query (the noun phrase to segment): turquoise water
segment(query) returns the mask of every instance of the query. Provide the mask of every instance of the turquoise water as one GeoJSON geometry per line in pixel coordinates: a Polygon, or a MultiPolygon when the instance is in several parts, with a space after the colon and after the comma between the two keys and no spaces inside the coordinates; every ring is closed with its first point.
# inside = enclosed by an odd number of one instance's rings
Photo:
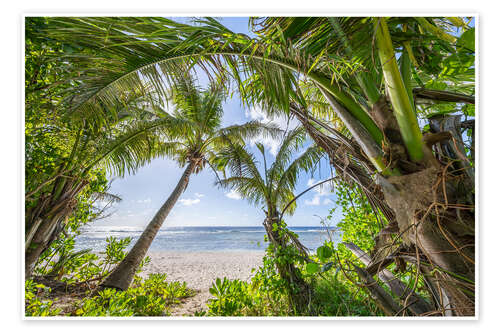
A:
{"type": "MultiPolygon", "coordinates": [[[[163,251],[195,252],[210,251],[264,251],[268,244],[264,242],[265,231],[263,227],[225,227],[170,227],[161,229],[151,246],[150,251],[158,252],[163,251]]],[[[94,251],[104,251],[107,237],[112,236],[119,238],[132,237],[131,245],[136,241],[142,232],[142,228],[131,227],[101,226],[88,226],[82,229],[82,234],[76,237],[76,250],[90,248],[94,251]]],[[[302,244],[313,251],[329,239],[328,233],[324,227],[290,227],[290,229],[298,235],[302,244]]],[[[335,235],[334,240],[338,240],[338,235],[335,235]]]]}

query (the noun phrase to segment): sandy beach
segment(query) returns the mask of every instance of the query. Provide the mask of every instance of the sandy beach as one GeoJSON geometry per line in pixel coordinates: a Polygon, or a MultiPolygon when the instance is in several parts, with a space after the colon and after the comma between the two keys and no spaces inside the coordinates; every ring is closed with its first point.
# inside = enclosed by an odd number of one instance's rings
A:
{"type": "Polygon", "coordinates": [[[147,254],[151,259],[151,261],[140,275],[145,276],[152,273],[166,273],[169,281],[185,281],[189,287],[197,291],[197,295],[188,299],[182,304],[172,310],[172,316],[192,315],[197,311],[206,310],[206,302],[211,296],[209,292],[210,287],[217,277],[249,281],[253,275],[251,270],[260,266],[265,252],[247,251],[233,252],[151,252],[147,254]]]}

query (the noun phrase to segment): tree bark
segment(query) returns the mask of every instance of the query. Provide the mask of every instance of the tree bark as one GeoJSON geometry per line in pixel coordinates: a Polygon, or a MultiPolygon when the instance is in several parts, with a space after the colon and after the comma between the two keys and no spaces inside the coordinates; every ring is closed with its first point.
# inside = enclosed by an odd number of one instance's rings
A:
{"type": "Polygon", "coordinates": [[[197,164],[197,161],[191,161],[188,165],[174,190],[158,211],[127,255],[115,268],[107,278],[101,283],[101,287],[106,288],[106,287],[124,290],[128,289],[141,262],[144,258],[151,244],[165,220],[177,201],[188,185],[190,175],[192,174],[197,164]]]}
{"type": "Polygon", "coordinates": [[[58,216],[48,219],[40,219],[39,226],[33,233],[34,234],[31,238],[26,240],[25,253],[25,278],[29,280],[39,259],[43,252],[50,247],[51,243],[56,239],[63,226],[62,223],[66,218],[66,216],[58,216]]]}
{"type": "MultiPolygon", "coordinates": [[[[403,306],[407,307],[414,315],[418,316],[426,313],[430,313],[432,309],[427,302],[412,290],[412,289],[386,269],[382,269],[376,273],[380,280],[389,287],[392,292],[399,298],[403,306]]],[[[368,267],[373,263],[370,256],[353,243],[346,243],[342,243],[352,252],[368,267]]],[[[360,277],[365,280],[367,279],[363,275],[370,274],[369,270],[364,270],[360,277]]],[[[404,316],[404,312],[399,314],[404,316]]],[[[358,275],[360,271],[357,269],[358,275]]]]}
{"type": "Polygon", "coordinates": [[[416,98],[428,99],[433,100],[448,102],[453,102],[462,103],[475,104],[475,96],[471,96],[462,94],[445,91],[434,90],[421,88],[414,88],[413,93],[416,98]]]}
{"type": "Polygon", "coordinates": [[[380,309],[388,316],[397,316],[401,314],[403,310],[394,300],[389,293],[388,293],[377,283],[367,271],[353,264],[352,264],[357,274],[360,278],[363,283],[364,287],[368,290],[370,294],[380,309]]]}
{"type": "MultiPolygon", "coordinates": [[[[412,244],[424,254],[431,267],[436,269],[428,278],[434,284],[443,288],[446,292],[452,309],[457,315],[466,316],[474,316],[475,272],[474,214],[469,207],[460,203],[464,196],[460,189],[463,184],[460,180],[445,174],[444,170],[428,168],[416,173],[402,176],[394,176],[387,178],[389,184],[382,187],[388,204],[395,212],[402,240],[408,245],[412,244]]],[[[439,304],[444,308],[447,304],[439,304]]]]}
{"type": "Polygon", "coordinates": [[[25,241],[25,279],[30,278],[37,262],[44,251],[49,248],[54,240],[56,240],[65,225],[65,221],[73,212],[76,205],[75,197],[88,183],[84,181],[77,184],[71,182],[65,184],[62,193],[56,194],[55,187],[51,195],[41,197],[38,201],[36,207],[26,214],[25,226],[26,230],[25,241]]]}
{"type": "MultiPolygon", "coordinates": [[[[352,175],[355,182],[359,184],[372,204],[375,212],[379,209],[390,223],[396,223],[404,243],[419,250],[430,266],[421,269],[437,302],[436,311],[448,316],[452,310],[455,315],[468,316],[474,315],[475,299],[474,273],[475,269],[474,257],[475,252],[474,187],[473,168],[465,168],[464,152],[460,147],[462,141],[456,129],[456,121],[444,121],[440,119],[433,130],[449,132],[454,140],[443,143],[437,142],[441,148],[434,155],[428,147],[424,145],[424,160],[420,163],[412,163],[406,155],[406,150],[393,149],[398,142],[394,137],[386,135],[387,143],[384,158],[393,163],[401,170],[402,175],[386,177],[379,174],[377,178],[378,185],[371,184],[368,170],[358,169],[352,175]]],[[[295,114],[308,130],[315,142],[328,152],[332,164],[339,174],[350,175],[349,169],[338,163],[343,159],[338,154],[339,148],[335,141],[309,124],[306,112],[303,117],[297,109],[295,114]]],[[[389,120],[393,116],[390,108],[382,108],[380,118],[383,122],[377,123],[383,132],[399,133],[400,129],[389,120]]],[[[347,156],[347,166],[355,165],[351,158],[347,156]]]]}

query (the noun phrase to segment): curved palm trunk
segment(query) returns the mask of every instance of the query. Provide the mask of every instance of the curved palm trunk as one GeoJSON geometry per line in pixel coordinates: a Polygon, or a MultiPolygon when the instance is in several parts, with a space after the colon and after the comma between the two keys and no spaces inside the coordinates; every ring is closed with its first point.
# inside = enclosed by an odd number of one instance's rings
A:
{"type": "Polygon", "coordinates": [[[188,185],[189,178],[197,164],[196,161],[191,161],[187,167],[174,190],[153,218],[131,250],[127,255],[101,284],[101,287],[108,287],[123,290],[128,289],[141,262],[144,258],[151,244],[166,218],[177,201],[188,185]]]}

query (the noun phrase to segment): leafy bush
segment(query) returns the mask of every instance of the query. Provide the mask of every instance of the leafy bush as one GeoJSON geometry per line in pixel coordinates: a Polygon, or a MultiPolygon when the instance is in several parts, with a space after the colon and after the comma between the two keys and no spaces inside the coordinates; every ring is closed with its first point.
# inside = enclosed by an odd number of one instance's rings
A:
{"type": "Polygon", "coordinates": [[[319,316],[372,316],[380,314],[374,302],[362,293],[359,293],[359,289],[353,288],[353,284],[339,277],[336,273],[327,275],[324,279],[318,279],[314,289],[314,296],[312,299],[312,305],[319,316]]]}
{"type": "Polygon", "coordinates": [[[244,281],[223,279],[218,278],[212,285],[210,292],[215,298],[208,301],[208,310],[207,315],[212,316],[282,316],[293,315],[289,302],[286,281],[282,280],[276,271],[275,258],[271,254],[272,250],[268,248],[268,254],[263,257],[263,264],[256,272],[250,283],[244,281]]]}
{"type": "Polygon", "coordinates": [[[239,280],[230,280],[217,278],[210,289],[210,293],[216,298],[208,300],[208,312],[194,314],[198,316],[204,315],[213,316],[283,316],[290,315],[286,294],[282,292],[273,291],[271,297],[263,288],[264,284],[260,281],[254,280],[250,283],[239,280]]]}
{"type": "Polygon", "coordinates": [[[25,316],[55,316],[59,314],[61,310],[53,307],[53,301],[49,300],[43,300],[38,296],[51,294],[49,293],[51,292],[50,288],[42,284],[38,284],[31,280],[26,280],[25,285],[25,316]]]}
{"type": "Polygon", "coordinates": [[[209,301],[208,305],[209,309],[209,314],[220,316],[239,316],[244,315],[243,309],[252,305],[252,297],[251,297],[248,289],[249,287],[248,283],[238,280],[229,280],[225,277],[223,281],[218,277],[209,290],[212,295],[216,297],[215,299],[209,301]]]}
{"type": "Polygon", "coordinates": [[[150,274],[148,278],[143,281],[140,277],[136,277],[134,281],[133,287],[125,291],[119,291],[107,288],[99,292],[97,296],[85,299],[72,314],[75,316],[147,316],[162,316],[169,315],[168,308],[170,305],[179,303],[181,299],[193,296],[194,292],[186,287],[186,283],[172,282],[167,282],[165,274],[150,274]]]}
{"type": "MultiPolygon", "coordinates": [[[[90,252],[90,249],[75,251],[74,246],[74,237],[60,239],[54,242],[51,251],[46,252],[41,258],[41,263],[36,266],[35,273],[39,275],[49,276],[68,283],[76,283],[96,279],[100,279],[108,275],[113,267],[124,259],[127,253],[126,250],[131,241],[131,237],[127,237],[120,239],[111,236],[106,238],[106,247],[104,252],[100,252],[101,256],[90,252]]],[[[138,274],[144,265],[150,262],[150,258],[146,257],[141,264],[138,274]]]]}

